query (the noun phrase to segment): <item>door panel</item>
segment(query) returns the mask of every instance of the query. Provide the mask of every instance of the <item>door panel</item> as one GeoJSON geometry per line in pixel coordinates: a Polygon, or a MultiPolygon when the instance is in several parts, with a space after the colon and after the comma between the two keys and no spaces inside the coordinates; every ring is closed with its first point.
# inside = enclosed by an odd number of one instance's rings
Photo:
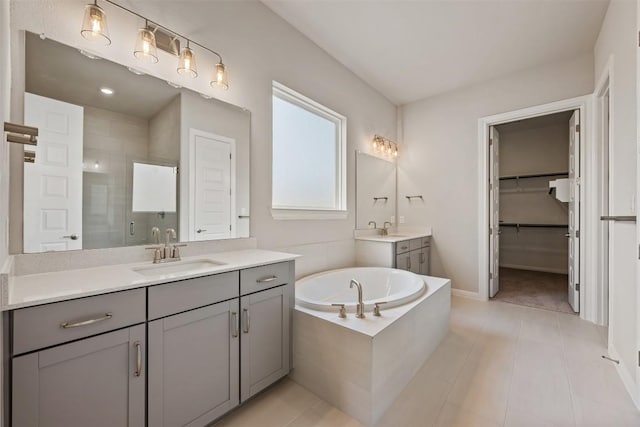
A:
{"type": "MultiPolygon", "coordinates": [[[[23,233],[25,253],[78,249],[82,249],[82,172],[83,150],[83,108],[78,106],[28,93],[25,93],[25,124],[39,128],[39,135],[35,163],[24,163],[24,193],[32,196],[24,198],[24,222],[23,233]]],[[[33,150],[30,146],[24,150],[33,150]]]]}
{"type": "Polygon", "coordinates": [[[499,253],[500,237],[499,214],[499,133],[493,125],[490,129],[490,151],[489,155],[490,163],[490,234],[489,238],[490,244],[490,274],[489,283],[490,297],[494,297],[499,292],[499,253]]]}
{"type": "Polygon", "coordinates": [[[209,306],[164,318],[149,323],[149,425],[161,427],[188,426],[202,426],[214,420],[238,405],[239,391],[239,339],[236,333],[237,327],[238,299],[209,306]]]}
{"type": "Polygon", "coordinates": [[[215,135],[193,130],[192,134],[193,142],[194,175],[193,190],[193,216],[194,220],[191,232],[194,240],[207,240],[233,237],[235,233],[235,206],[234,181],[235,177],[233,153],[234,149],[234,141],[226,138],[216,137],[215,135]]]}
{"type": "Polygon", "coordinates": [[[569,179],[570,185],[569,212],[569,241],[568,280],[568,301],[570,305],[575,312],[579,312],[579,299],[580,245],[579,233],[580,227],[580,211],[579,213],[580,201],[579,180],[580,174],[579,169],[580,155],[579,132],[576,130],[580,123],[579,111],[576,110],[571,117],[569,127],[569,179]]]}
{"type": "Polygon", "coordinates": [[[141,427],[145,426],[145,370],[142,362],[140,374],[136,376],[139,344],[140,360],[144,362],[145,340],[145,328],[143,324],[133,327],[18,357],[13,359],[12,398],[12,425],[24,427],[59,427],[78,426],[109,427],[118,426],[141,427]]]}
{"type": "Polygon", "coordinates": [[[422,249],[421,247],[420,258],[420,274],[423,275],[429,275],[430,273],[430,247],[423,247],[422,249]]]}
{"type": "Polygon", "coordinates": [[[241,363],[241,401],[244,401],[285,375],[289,372],[289,302],[288,285],[275,288],[249,295],[241,298],[242,328],[241,363]]]}

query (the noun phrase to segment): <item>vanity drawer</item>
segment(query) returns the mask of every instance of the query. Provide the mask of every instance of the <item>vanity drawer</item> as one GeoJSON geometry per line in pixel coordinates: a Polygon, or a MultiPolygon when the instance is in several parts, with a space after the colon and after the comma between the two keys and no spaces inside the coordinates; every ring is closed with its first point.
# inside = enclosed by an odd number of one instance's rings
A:
{"type": "Polygon", "coordinates": [[[421,248],[422,246],[422,239],[420,238],[415,238],[417,239],[412,239],[409,241],[410,249],[411,250],[417,250],[421,248]]]}
{"type": "Polygon", "coordinates": [[[425,236],[421,238],[421,247],[425,247],[430,246],[430,236],[425,236]]]}
{"type": "Polygon", "coordinates": [[[240,285],[241,295],[247,294],[260,291],[277,286],[289,283],[290,279],[290,269],[289,262],[284,262],[241,270],[240,275],[240,285]]]}
{"type": "Polygon", "coordinates": [[[237,271],[218,274],[153,286],[148,288],[148,318],[152,320],[231,299],[239,297],[239,275],[237,271]]]}
{"type": "Polygon", "coordinates": [[[407,252],[410,250],[410,242],[411,241],[407,240],[406,241],[402,241],[396,242],[396,254],[399,254],[407,252]]]}
{"type": "Polygon", "coordinates": [[[145,288],[118,292],[21,309],[13,311],[13,354],[19,354],[109,331],[145,322],[145,288]]]}

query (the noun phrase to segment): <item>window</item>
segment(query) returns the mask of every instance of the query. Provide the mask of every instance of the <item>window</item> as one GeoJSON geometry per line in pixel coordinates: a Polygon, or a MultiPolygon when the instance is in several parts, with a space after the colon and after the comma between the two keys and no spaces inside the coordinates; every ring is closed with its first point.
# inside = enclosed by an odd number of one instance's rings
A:
{"type": "Polygon", "coordinates": [[[272,214],[275,219],[315,219],[346,218],[346,117],[341,115],[278,83],[273,81],[273,137],[272,214]]]}

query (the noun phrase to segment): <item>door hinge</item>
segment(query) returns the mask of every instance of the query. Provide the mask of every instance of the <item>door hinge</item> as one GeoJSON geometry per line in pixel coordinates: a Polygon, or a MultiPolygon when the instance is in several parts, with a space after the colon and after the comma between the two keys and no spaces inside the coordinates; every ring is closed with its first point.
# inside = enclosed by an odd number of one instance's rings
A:
{"type": "Polygon", "coordinates": [[[230,223],[229,228],[230,232],[232,230],[232,226],[230,223]]]}
{"type": "Polygon", "coordinates": [[[489,140],[489,144],[490,146],[493,145],[493,138],[490,138],[489,140]]]}
{"type": "Polygon", "coordinates": [[[580,289],[580,285],[581,284],[577,283],[575,285],[575,291],[578,291],[579,293],[580,289]]]}
{"type": "Polygon", "coordinates": [[[491,272],[489,272],[489,279],[492,280],[493,278],[493,273],[491,272]]]}
{"type": "Polygon", "coordinates": [[[232,155],[230,152],[229,157],[231,159],[232,159],[232,155]]]}
{"type": "Polygon", "coordinates": [[[575,129],[575,130],[578,134],[580,131],[580,124],[576,124],[575,129]]]}
{"type": "Polygon", "coordinates": [[[580,230],[576,230],[575,232],[575,236],[576,238],[580,238],[580,230]]]}
{"type": "Polygon", "coordinates": [[[638,366],[640,366],[640,351],[638,351],[638,366]]]}

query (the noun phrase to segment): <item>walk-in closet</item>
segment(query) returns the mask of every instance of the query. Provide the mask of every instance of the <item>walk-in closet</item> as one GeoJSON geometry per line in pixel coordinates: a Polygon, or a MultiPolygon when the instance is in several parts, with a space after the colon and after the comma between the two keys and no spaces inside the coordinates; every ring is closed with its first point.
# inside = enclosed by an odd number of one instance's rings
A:
{"type": "Polygon", "coordinates": [[[498,216],[495,240],[494,256],[499,258],[499,284],[492,297],[497,300],[522,305],[569,313],[579,312],[578,256],[579,234],[579,203],[576,197],[575,185],[579,163],[579,112],[567,111],[499,125],[492,129],[493,177],[492,190],[494,201],[492,208],[498,216]]]}

